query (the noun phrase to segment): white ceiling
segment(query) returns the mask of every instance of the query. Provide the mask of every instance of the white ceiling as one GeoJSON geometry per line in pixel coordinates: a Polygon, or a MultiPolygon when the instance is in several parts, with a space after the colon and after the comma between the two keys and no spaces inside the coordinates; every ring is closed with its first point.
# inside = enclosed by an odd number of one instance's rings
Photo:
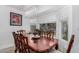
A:
{"type": "Polygon", "coordinates": [[[66,5],[7,5],[10,7],[15,8],[19,10],[24,11],[25,15],[29,18],[40,17],[38,16],[46,15],[46,12],[48,14],[52,12],[52,13],[56,11],[57,11],[65,6],[66,5]]]}

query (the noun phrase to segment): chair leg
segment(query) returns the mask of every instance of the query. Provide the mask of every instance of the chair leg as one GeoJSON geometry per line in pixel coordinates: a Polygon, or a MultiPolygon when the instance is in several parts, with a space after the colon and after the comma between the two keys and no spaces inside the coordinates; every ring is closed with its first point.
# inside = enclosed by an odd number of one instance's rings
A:
{"type": "Polygon", "coordinates": [[[58,45],[57,43],[55,49],[58,50],[58,45]]]}
{"type": "Polygon", "coordinates": [[[30,50],[28,48],[28,53],[30,53],[30,50]]]}
{"type": "Polygon", "coordinates": [[[17,49],[15,49],[15,53],[17,53],[17,49]]]}

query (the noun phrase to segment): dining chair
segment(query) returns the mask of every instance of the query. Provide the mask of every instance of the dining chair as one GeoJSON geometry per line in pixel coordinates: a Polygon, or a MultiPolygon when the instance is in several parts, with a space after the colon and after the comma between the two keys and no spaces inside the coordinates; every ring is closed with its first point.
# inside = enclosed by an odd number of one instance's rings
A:
{"type": "Polygon", "coordinates": [[[44,38],[44,32],[41,32],[40,37],[43,38],[44,38]]]}
{"type": "Polygon", "coordinates": [[[20,48],[21,44],[17,33],[13,32],[12,33],[14,38],[15,48],[15,53],[19,52],[20,50],[20,48]]]}
{"type": "MultiPolygon", "coordinates": [[[[70,53],[73,46],[75,35],[72,35],[67,48],[65,53],[70,53]]],[[[61,51],[57,50],[55,50],[55,52],[62,53],[61,51]]]]}
{"type": "Polygon", "coordinates": [[[28,38],[23,36],[22,34],[19,34],[19,38],[21,42],[20,51],[20,53],[25,53],[29,52],[28,47],[28,38]]]}
{"type": "Polygon", "coordinates": [[[52,38],[52,32],[48,31],[50,32],[47,32],[47,37],[50,41],[52,38]]]}
{"type": "Polygon", "coordinates": [[[70,52],[74,42],[74,39],[75,35],[72,35],[72,36],[67,49],[67,53],[71,53],[70,52]]]}

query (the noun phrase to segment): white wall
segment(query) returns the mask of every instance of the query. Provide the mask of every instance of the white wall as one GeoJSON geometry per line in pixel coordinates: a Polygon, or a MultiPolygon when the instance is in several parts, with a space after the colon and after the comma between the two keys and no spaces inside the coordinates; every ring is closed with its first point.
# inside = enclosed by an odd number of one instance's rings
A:
{"type": "Polygon", "coordinates": [[[43,17],[42,18],[38,18],[37,21],[39,23],[49,23],[56,22],[57,21],[56,14],[49,14],[47,15],[43,15],[43,17]]]}
{"type": "Polygon", "coordinates": [[[22,29],[29,30],[30,28],[29,29],[30,23],[29,25],[29,20],[25,18],[25,16],[23,12],[9,7],[5,6],[0,6],[0,49],[7,48],[14,45],[14,40],[12,34],[12,32],[18,30],[22,29]],[[22,22],[22,26],[10,26],[10,12],[13,12],[18,13],[23,15],[22,22]]]}
{"type": "Polygon", "coordinates": [[[72,23],[73,30],[74,35],[75,33],[75,38],[72,50],[72,52],[73,52],[77,53],[75,52],[79,53],[79,5],[76,5],[72,6],[72,18],[73,22],[72,20],[73,24],[72,23]]]}

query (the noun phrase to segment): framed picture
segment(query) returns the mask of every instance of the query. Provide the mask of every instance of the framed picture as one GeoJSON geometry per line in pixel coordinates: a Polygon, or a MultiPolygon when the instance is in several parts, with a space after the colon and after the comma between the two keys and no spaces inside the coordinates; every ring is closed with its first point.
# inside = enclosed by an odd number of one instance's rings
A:
{"type": "Polygon", "coordinates": [[[10,25],[13,26],[22,26],[22,15],[12,12],[10,12],[10,25]]]}

